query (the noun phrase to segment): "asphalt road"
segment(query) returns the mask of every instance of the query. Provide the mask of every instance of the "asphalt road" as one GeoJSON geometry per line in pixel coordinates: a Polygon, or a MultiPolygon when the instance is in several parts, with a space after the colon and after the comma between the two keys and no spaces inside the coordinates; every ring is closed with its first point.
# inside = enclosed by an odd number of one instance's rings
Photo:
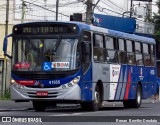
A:
{"type": "MultiPolygon", "coordinates": [[[[116,124],[120,125],[130,124],[134,125],[141,124],[149,125],[152,124],[156,124],[154,125],[160,124],[160,100],[149,99],[143,101],[142,104],[141,108],[137,109],[125,109],[122,104],[122,103],[118,102],[114,103],[115,102],[104,102],[103,108],[99,111],[95,112],[83,111],[79,105],[71,104],[73,105],[65,104],[58,104],[56,108],[49,107],[45,112],[35,112],[32,106],[32,102],[22,103],[16,103],[12,101],[0,101],[0,120],[2,120],[2,116],[5,117],[9,117],[13,120],[12,124],[13,125],[19,125],[22,120],[21,119],[18,123],[15,119],[14,121],[13,118],[17,119],[20,118],[24,120],[24,121],[29,118],[29,119],[36,118],[39,120],[42,120],[42,123],[31,123],[34,125],[39,125],[45,123],[45,125],[49,125],[53,124],[60,125],[71,125],[75,124],[80,125],[78,124],[85,125],[95,125],[100,124],[104,125],[109,124],[113,125],[116,124]],[[132,123],[128,123],[129,119],[134,120],[139,120],[137,121],[132,121],[132,123]],[[154,121],[154,119],[158,119],[159,122],[154,121]],[[144,121],[146,120],[152,120],[150,121],[144,121]]],[[[4,125],[9,124],[9,123],[0,122],[0,125],[4,125]]],[[[30,123],[23,123],[24,125],[27,124],[32,124],[30,123]]]]}

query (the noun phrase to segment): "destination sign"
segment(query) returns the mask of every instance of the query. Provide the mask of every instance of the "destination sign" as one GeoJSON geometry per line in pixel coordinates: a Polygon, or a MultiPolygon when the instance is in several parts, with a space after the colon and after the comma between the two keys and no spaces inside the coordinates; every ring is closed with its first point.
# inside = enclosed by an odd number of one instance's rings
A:
{"type": "Polygon", "coordinates": [[[15,34],[19,34],[24,35],[22,34],[26,35],[24,34],[31,35],[44,35],[59,34],[76,34],[78,33],[78,29],[76,25],[70,24],[67,25],[66,23],[66,25],[62,24],[61,25],[59,24],[45,25],[47,24],[43,25],[36,25],[36,23],[32,23],[34,24],[26,25],[25,24],[19,25],[14,27],[14,29],[13,33],[15,34]]]}

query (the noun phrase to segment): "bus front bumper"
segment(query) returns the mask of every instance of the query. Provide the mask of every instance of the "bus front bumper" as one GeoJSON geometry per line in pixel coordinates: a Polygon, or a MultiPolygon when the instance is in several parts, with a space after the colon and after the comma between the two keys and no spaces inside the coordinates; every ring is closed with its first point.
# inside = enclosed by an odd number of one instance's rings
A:
{"type": "Polygon", "coordinates": [[[26,101],[29,100],[33,101],[31,100],[44,100],[48,101],[65,100],[71,100],[80,101],[81,99],[81,90],[78,84],[74,85],[75,86],[65,88],[65,89],[61,87],[63,86],[61,86],[56,88],[30,88],[25,86],[21,86],[17,84],[13,84],[10,86],[11,94],[11,99],[17,101],[22,100],[26,101]],[[37,92],[43,92],[48,93],[48,94],[44,96],[45,95],[37,96],[37,92]]]}

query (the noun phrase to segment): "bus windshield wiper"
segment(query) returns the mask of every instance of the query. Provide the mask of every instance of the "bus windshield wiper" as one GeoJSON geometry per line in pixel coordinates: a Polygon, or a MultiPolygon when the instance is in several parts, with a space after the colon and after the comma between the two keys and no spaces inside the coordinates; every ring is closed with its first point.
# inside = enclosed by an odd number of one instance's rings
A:
{"type": "Polygon", "coordinates": [[[59,36],[57,40],[53,50],[54,50],[54,55],[57,50],[62,40],[62,36],[59,36]]]}

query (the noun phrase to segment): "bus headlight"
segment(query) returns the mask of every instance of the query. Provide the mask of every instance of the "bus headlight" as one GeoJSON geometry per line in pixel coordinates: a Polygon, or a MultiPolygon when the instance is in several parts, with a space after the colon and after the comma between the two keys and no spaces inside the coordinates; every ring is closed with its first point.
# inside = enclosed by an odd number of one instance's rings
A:
{"type": "Polygon", "coordinates": [[[78,76],[72,80],[68,83],[61,86],[63,90],[64,89],[67,89],[72,87],[76,85],[76,83],[77,85],[80,80],[80,76],[78,76]]]}
{"type": "Polygon", "coordinates": [[[16,87],[19,89],[23,89],[24,87],[24,86],[20,84],[16,84],[16,87]]]}
{"type": "Polygon", "coordinates": [[[71,81],[75,84],[77,84],[80,80],[80,76],[78,76],[71,81]]]}
{"type": "Polygon", "coordinates": [[[15,80],[12,79],[11,82],[11,84],[15,84],[16,83],[15,80]]]}
{"type": "Polygon", "coordinates": [[[67,84],[69,86],[67,87],[72,87],[77,84],[78,84],[79,80],[80,80],[80,76],[77,76],[77,77],[72,80],[72,81],[67,84]]]}
{"type": "Polygon", "coordinates": [[[79,82],[80,78],[80,76],[78,76],[71,81],[73,84],[77,84],[79,82]]]}

